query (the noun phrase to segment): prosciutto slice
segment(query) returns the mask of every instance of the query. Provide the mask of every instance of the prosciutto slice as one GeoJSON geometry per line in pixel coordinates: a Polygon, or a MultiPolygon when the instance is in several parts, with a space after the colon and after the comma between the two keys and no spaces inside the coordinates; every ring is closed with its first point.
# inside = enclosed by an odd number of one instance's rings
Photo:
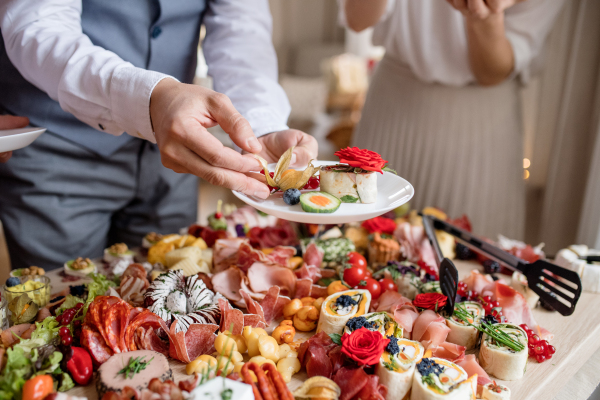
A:
{"type": "Polygon", "coordinates": [[[472,270],[470,275],[462,281],[467,284],[467,290],[471,290],[483,295],[484,291],[487,291],[493,288],[494,280],[488,275],[484,275],[476,270],[472,270]]]}
{"type": "Polygon", "coordinates": [[[296,276],[300,279],[310,279],[313,283],[317,283],[323,276],[321,272],[321,268],[311,265],[304,263],[301,268],[297,269],[295,272],[296,276]]]}
{"type": "Polygon", "coordinates": [[[245,304],[240,293],[240,290],[246,278],[243,272],[235,266],[233,266],[225,270],[215,274],[212,278],[212,285],[215,292],[220,293],[236,305],[241,307],[245,307],[245,304]]]}
{"type": "Polygon", "coordinates": [[[270,264],[272,263],[269,259],[266,254],[259,250],[252,248],[248,242],[243,242],[238,249],[237,260],[236,264],[243,272],[247,272],[250,267],[256,262],[268,263],[270,264]]]}
{"type": "Polygon", "coordinates": [[[465,356],[463,360],[456,362],[456,364],[463,368],[467,373],[469,377],[477,374],[477,385],[482,386],[492,382],[488,375],[479,364],[474,354],[470,354],[465,356]]]}
{"type": "Polygon", "coordinates": [[[287,268],[274,265],[269,265],[259,262],[255,262],[249,269],[247,274],[249,285],[253,292],[267,292],[271,286],[279,286],[283,295],[290,296],[294,296],[296,281],[297,279],[293,271],[287,268]]]}
{"type": "Polygon", "coordinates": [[[466,347],[462,346],[452,343],[444,342],[432,350],[432,357],[442,358],[452,362],[456,363],[463,360],[465,356],[466,347]]]}
{"type": "Polygon", "coordinates": [[[426,349],[434,348],[444,343],[450,330],[447,326],[443,317],[431,310],[424,310],[416,320],[414,325],[414,329],[412,333],[412,340],[420,341],[426,349]]]}
{"type": "Polygon", "coordinates": [[[296,248],[289,246],[276,246],[273,250],[267,257],[272,263],[286,267],[288,267],[290,258],[296,255],[296,248]]]}
{"type": "Polygon", "coordinates": [[[408,260],[415,263],[420,260],[424,261],[428,265],[437,268],[436,265],[437,265],[431,245],[425,234],[423,226],[413,226],[408,221],[397,225],[394,235],[400,244],[401,249],[400,250],[402,255],[408,260]]]}
{"type": "Polygon", "coordinates": [[[404,297],[399,293],[394,291],[386,291],[379,299],[376,311],[386,311],[393,315],[396,321],[407,333],[411,333],[413,330],[413,326],[419,315],[419,314],[416,308],[408,298],[404,297]]]}
{"type": "Polygon", "coordinates": [[[323,261],[324,251],[318,248],[314,242],[311,242],[306,248],[303,257],[305,264],[320,267],[323,261]]]}
{"type": "Polygon", "coordinates": [[[213,251],[213,273],[217,273],[226,270],[231,266],[237,264],[238,260],[238,250],[243,243],[248,243],[247,239],[241,238],[232,238],[230,239],[220,239],[216,240],[213,251]]]}
{"type": "Polygon", "coordinates": [[[301,344],[298,350],[298,358],[302,366],[306,368],[308,377],[319,376],[330,378],[333,372],[333,362],[339,365],[341,361],[341,353],[334,357],[334,349],[339,348],[325,332],[320,332],[301,344]]]}
{"type": "Polygon", "coordinates": [[[344,367],[336,372],[334,380],[337,383],[341,390],[340,400],[356,400],[360,399],[379,400],[385,400],[387,393],[387,388],[383,385],[379,385],[379,377],[376,375],[367,375],[363,369],[364,368],[356,368],[344,367]]]}
{"type": "Polygon", "coordinates": [[[296,282],[296,289],[295,298],[298,298],[309,297],[311,294],[313,283],[311,279],[307,278],[302,278],[304,279],[298,279],[296,282]]]}
{"type": "Polygon", "coordinates": [[[268,326],[273,320],[282,316],[284,306],[292,300],[288,297],[284,296],[280,296],[280,288],[277,286],[272,286],[268,291],[264,298],[260,301],[260,305],[263,310],[265,322],[268,326]]]}
{"type": "Polygon", "coordinates": [[[242,289],[239,291],[243,298],[244,302],[244,306],[250,314],[255,314],[260,317],[262,322],[266,324],[265,320],[264,311],[261,305],[256,301],[252,299],[249,293],[246,290],[242,289]]]}

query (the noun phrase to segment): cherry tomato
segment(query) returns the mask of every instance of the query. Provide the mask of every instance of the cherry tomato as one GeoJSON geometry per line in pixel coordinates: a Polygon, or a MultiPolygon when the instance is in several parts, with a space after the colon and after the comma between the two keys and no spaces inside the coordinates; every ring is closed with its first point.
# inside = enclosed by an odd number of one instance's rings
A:
{"type": "Polygon", "coordinates": [[[22,400],[41,400],[54,391],[53,386],[53,379],[48,375],[40,375],[26,381],[23,387],[22,396],[22,400]]]}
{"type": "Polygon", "coordinates": [[[343,275],[344,280],[350,287],[354,287],[358,285],[361,280],[365,279],[366,269],[365,267],[360,267],[357,266],[345,269],[343,275]]]}
{"type": "Polygon", "coordinates": [[[375,280],[376,279],[370,278],[366,278],[364,283],[367,283],[364,285],[360,285],[359,284],[358,289],[363,289],[368,290],[371,294],[372,300],[374,300],[378,299],[382,291],[380,283],[375,280]]]}
{"type": "Polygon", "coordinates": [[[372,274],[370,270],[368,269],[366,269],[365,276],[365,278],[372,278],[372,274]]]}
{"type": "Polygon", "coordinates": [[[357,252],[349,252],[347,256],[347,262],[353,266],[357,266],[366,268],[367,266],[367,262],[364,256],[357,252]]]}
{"type": "Polygon", "coordinates": [[[392,279],[384,278],[379,280],[380,285],[381,287],[381,291],[382,293],[389,290],[397,292],[398,289],[397,286],[392,279]]]}

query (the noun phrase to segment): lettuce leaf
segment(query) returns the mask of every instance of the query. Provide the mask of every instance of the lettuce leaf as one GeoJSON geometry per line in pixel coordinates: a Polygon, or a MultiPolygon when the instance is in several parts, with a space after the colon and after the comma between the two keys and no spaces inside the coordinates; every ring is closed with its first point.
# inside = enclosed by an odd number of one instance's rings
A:
{"type": "Polygon", "coordinates": [[[106,276],[98,273],[92,273],[88,275],[93,281],[87,284],[88,288],[88,296],[84,306],[83,316],[85,316],[90,305],[94,299],[98,296],[104,295],[110,287],[114,287],[117,285],[115,283],[107,279],[106,276]]]}
{"type": "Polygon", "coordinates": [[[59,381],[60,383],[57,390],[60,392],[65,392],[69,390],[75,386],[75,383],[74,383],[70,374],[66,373],[62,372],[64,373],[61,373],[59,381]]]}
{"type": "Polygon", "coordinates": [[[56,310],[56,314],[58,315],[60,314],[67,309],[73,308],[76,304],[80,303],[84,303],[85,305],[85,300],[82,299],[76,296],[71,295],[67,295],[65,300],[56,310]]]}
{"type": "Polygon", "coordinates": [[[0,399],[3,400],[15,399],[21,392],[23,386],[32,373],[32,364],[29,358],[25,355],[30,353],[26,353],[24,349],[18,345],[6,350],[7,358],[5,367],[0,378],[0,399]]]}
{"type": "Polygon", "coordinates": [[[36,340],[41,339],[44,343],[41,344],[48,344],[54,339],[58,337],[58,333],[60,328],[59,324],[54,316],[49,316],[41,322],[36,322],[36,328],[33,332],[31,336],[31,340],[36,340]]]}

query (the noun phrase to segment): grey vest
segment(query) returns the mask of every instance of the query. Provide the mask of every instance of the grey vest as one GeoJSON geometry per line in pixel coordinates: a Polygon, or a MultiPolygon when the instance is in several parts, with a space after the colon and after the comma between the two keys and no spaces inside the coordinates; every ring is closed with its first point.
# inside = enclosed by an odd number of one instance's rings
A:
{"type": "MultiPolygon", "coordinates": [[[[138,67],[171,75],[183,82],[191,83],[195,73],[200,26],[207,0],[82,0],[82,23],[83,31],[95,45],[102,47],[115,53],[123,59],[138,67]]],[[[0,106],[14,114],[28,116],[34,125],[46,127],[48,131],[85,147],[103,156],[109,156],[134,137],[125,134],[117,137],[100,131],[102,127],[93,128],[76,119],[73,115],[62,110],[58,102],[51,99],[47,94],[25,80],[11,63],[6,53],[3,40],[0,40],[0,106]]]]}

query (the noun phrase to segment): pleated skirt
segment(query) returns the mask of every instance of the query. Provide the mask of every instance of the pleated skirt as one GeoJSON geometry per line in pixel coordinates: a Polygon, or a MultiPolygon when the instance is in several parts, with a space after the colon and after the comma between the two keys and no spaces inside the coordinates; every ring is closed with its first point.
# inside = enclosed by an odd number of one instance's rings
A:
{"type": "Polygon", "coordinates": [[[418,209],[428,206],[440,207],[452,218],[466,213],[471,220],[475,234],[495,239],[499,233],[514,239],[523,239],[525,220],[525,187],[523,177],[523,140],[519,85],[514,79],[493,87],[469,86],[459,87],[428,83],[418,80],[406,66],[385,56],[374,73],[361,118],[353,138],[353,146],[370,149],[380,153],[399,174],[413,184],[416,193],[410,205],[418,209]]]}

